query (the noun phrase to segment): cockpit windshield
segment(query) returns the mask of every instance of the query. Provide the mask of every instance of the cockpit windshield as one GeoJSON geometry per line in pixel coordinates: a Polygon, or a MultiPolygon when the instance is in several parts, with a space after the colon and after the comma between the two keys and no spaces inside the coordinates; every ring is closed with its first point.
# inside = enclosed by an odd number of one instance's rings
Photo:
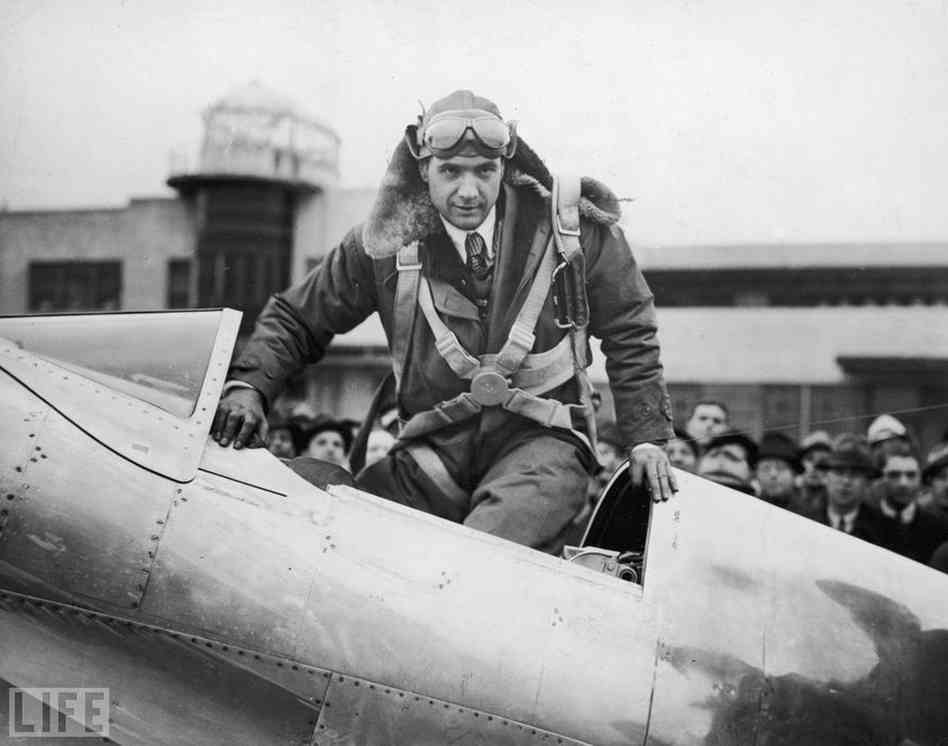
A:
{"type": "Polygon", "coordinates": [[[177,417],[188,418],[194,411],[200,394],[222,316],[222,311],[189,311],[184,313],[89,314],[0,318],[0,336],[22,349],[108,387],[156,406],[177,417]]]}

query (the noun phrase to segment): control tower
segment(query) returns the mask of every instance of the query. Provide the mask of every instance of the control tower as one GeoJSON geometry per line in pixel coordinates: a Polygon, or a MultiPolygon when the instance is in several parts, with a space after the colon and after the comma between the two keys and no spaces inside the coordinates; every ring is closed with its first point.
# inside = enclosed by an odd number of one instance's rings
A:
{"type": "Polygon", "coordinates": [[[196,171],[175,163],[167,183],[194,207],[196,222],[196,280],[192,290],[193,305],[204,307],[229,306],[243,311],[243,330],[248,331],[270,294],[289,285],[293,257],[294,227],[300,206],[337,185],[340,138],[331,128],[304,112],[292,101],[255,81],[227,94],[204,111],[204,134],[196,171]]]}

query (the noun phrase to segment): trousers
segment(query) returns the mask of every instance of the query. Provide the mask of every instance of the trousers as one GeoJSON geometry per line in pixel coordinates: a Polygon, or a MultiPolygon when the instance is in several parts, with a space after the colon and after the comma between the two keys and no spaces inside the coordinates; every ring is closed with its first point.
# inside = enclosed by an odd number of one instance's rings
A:
{"type": "Polygon", "coordinates": [[[588,460],[573,443],[551,435],[543,434],[512,443],[501,451],[463,498],[445,495],[418,465],[410,453],[397,447],[383,459],[363,469],[356,478],[358,488],[396,502],[552,554],[559,554],[568,538],[576,532],[571,521],[583,510],[588,478],[588,460]]]}

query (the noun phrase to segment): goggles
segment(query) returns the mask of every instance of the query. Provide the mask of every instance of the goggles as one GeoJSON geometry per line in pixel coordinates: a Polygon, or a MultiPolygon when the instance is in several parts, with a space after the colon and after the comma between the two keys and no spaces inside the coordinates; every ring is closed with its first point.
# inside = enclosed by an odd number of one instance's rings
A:
{"type": "Polygon", "coordinates": [[[422,134],[422,144],[434,151],[449,151],[457,146],[469,130],[486,147],[492,150],[501,150],[507,147],[511,139],[510,129],[506,123],[494,116],[467,116],[447,113],[437,117],[426,126],[422,134]]]}
{"type": "Polygon", "coordinates": [[[490,157],[512,158],[517,147],[516,126],[514,122],[506,123],[493,113],[477,110],[456,110],[438,113],[426,123],[419,121],[419,125],[409,125],[406,129],[406,141],[414,157],[418,159],[434,155],[441,157],[451,157],[471,147],[480,154],[490,157]]]}

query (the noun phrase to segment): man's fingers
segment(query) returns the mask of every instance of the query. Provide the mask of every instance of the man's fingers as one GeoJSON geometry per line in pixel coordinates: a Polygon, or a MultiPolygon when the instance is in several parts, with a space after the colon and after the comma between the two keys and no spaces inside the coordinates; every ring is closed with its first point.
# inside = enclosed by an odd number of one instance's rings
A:
{"type": "Polygon", "coordinates": [[[653,502],[661,502],[668,498],[665,496],[663,480],[659,462],[651,461],[648,465],[649,482],[651,489],[653,502]]]}
{"type": "Polygon", "coordinates": [[[257,433],[259,437],[263,447],[267,447],[269,444],[268,440],[269,430],[269,425],[267,419],[260,419],[257,429],[257,433]]]}
{"type": "Polygon", "coordinates": [[[219,442],[230,409],[222,404],[219,404],[214,417],[211,428],[211,434],[214,439],[219,442]]]}
{"type": "Polygon", "coordinates": [[[225,422],[221,435],[220,442],[221,447],[227,447],[229,443],[233,440],[235,436],[243,424],[243,415],[232,411],[228,411],[225,422]]]}
{"type": "Polygon", "coordinates": [[[667,501],[672,497],[673,493],[672,487],[670,483],[669,474],[666,468],[663,465],[659,467],[659,476],[661,487],[662,501],[667,501]]]}
{"type": "Polygon", "coordinates": [[[677,493],[679,489],[677,478],[669,465],[668,472],[668,478],[671,489],[673,493],[677,493]]]}
{"type": "Polygon", "coordinates": [[[243,422],[241,427],[234,440],[234,448],[239,449],[249,443],[251,436],[257,431],[258,419],[246,414],[243,418],[243,422]]]}

